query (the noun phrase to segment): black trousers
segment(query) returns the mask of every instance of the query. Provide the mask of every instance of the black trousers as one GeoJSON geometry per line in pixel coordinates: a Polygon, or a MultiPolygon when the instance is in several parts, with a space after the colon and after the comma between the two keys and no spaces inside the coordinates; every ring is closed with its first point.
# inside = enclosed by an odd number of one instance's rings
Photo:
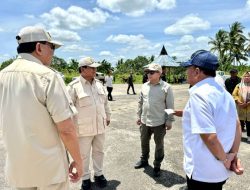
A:
{"type": "Polygon", "coordinates": [[[141,159],[143,161],[147,161],[149,157],[150,149],[150,141],[152,134],[154,134],[155,148],[155,158],[153,163],[154,165],[154,167],[160,168],[162,160],[163,160],[164,156],[164,137],[166,133],[166,131],[165,124],[159,126],[151,127],[147,126],[144,124],[143,123],[140,127],[141,137],[141,148],[142,152],[141,159]]]}
{"type": "Polygon", "coordinates": [[[112,96],[111,92],[112,94],[113,87],[107,87],[108,95],[108,100],[112,101],[113,100],[112,96]]]}
{"type": "Polygon", "coordinates": [[[133,94],[135,94],[134,87],[133,83],[128,83],[127,94],[129,94],[129,92],[130,86],[132,88],[133,94]]]}
{"type": "Polygon", "coordinates": [[[223,185],[225,184],[226,180],[221,182],[215,183],[209,183],[205,182],[197,181],[191,178],[192,179],[187,178],[189,177],[187,176],[186,175],[187,183],[188,190],[222,190],[223,185]]]}
{"type": "Polygon", "coordinates": [[[240,120],[242,131],[244,130],[242,129],[246,129],[248,138],[250,135],[250,121],[248,121],[240,120]]]}

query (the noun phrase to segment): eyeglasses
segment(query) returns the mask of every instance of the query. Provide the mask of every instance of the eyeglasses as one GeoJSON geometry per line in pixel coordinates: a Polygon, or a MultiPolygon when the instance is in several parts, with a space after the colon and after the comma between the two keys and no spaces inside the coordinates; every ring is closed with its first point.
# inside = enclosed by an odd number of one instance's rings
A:
{"type": "Polygon", "coordinates": [[[50,50],[55,50],[55,45],[51,43],[47,42],[39,42],[42,44],[47,45],[52,49],[50,50]]]}
{"type": "Polygon", "coordinates": [[[156,73],[158,73],[158,71],[148,71],[145,73],[152,75],[156,73]]]}

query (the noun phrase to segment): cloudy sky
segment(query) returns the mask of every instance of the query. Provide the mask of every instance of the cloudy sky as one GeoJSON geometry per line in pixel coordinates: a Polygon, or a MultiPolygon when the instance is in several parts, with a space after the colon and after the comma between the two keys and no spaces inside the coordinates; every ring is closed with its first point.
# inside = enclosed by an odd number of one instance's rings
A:
{"type": "Polygon", "coordinates": [[[2,0],[0,10],[0,43],[2,44],[0,50],[0,62],[16,56],[16,48],[17,44],[15,38],[18,32],[22,27],[30,25],[38,25],[46,28],[55,39],[62,42],[64,46],[54,52],[56,56],[63,58],[67,61],[71,59],[79,59],[85,56],[92,56],[98,61],[105,59],[115,65],[118,59],[134,58],[139,55],[151,56],[152,55],[158,56],[162,46],[164,44],[170,56],[176,56],[181,61],[186,59],[195,51],[199,49],[209,49],[207,43],[210,37],[214,38],[216,32],[220,29],[229,30],[229,25],[236,21],[240,21],[245,28],[245,35],[250,31],[250,0],[228,0],[224,1],[218,0],[2,0]]]}

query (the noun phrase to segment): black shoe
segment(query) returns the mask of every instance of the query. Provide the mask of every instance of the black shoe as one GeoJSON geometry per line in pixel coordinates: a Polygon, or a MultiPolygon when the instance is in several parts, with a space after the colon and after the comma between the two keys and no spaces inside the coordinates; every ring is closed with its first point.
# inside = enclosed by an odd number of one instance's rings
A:
{"type": "Polygon", "coordinates": [[[153,173],[154,177],[159,177],[161,173],[161,172],[160,168],[156,167],[154,167],[153,173]]]}
{"type": "Polygon", "coordinates": [[[137,162],[134,167],[136,169],[138,169],[148,166],[148,161],[143,161],[141,160],[137,162]]]}
{"type": "Polygon", "coordinates": [[[97,184],[100,188],[103,188],[107,186],[107,182],[106,178],[102,175],[100,176],[94,176],[94,179],[97,184]]]}
{"type": "Polygon", "coordinates": [[[88,180],[84,180],[82,181],[81,190],[90,190],[91,188],[91,183],[90,179],[86,179],[88,180]]]}

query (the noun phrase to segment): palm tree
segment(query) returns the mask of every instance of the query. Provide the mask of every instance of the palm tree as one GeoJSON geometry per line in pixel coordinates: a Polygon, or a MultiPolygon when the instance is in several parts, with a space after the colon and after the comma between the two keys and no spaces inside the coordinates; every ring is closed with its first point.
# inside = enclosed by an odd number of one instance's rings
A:
{"type": "Polygon", "coordinates": [[[226,45],[226,49],[228,50],[229,56],[231,59],[235,59],[236,62],[241,64],[241,60],[247,60],[245,49],[246,40],[247,40],[245,36],[243,35],[243,31],[244,27],[242,26],[240,22],[235,22],[230,26],[230,30],[228,34],[228,40],[225,45],[226,45]]]}
{"type": "Polygon", "coordinates": [[[218,52],[219,60],[219,62],[223,70],[223,66],[224,62],[221,60],[224,60],[224,57],[226,49],[226,45],[225,45],[228,40],[228,32],[222,29],[221,29],[216,33],[215,38],[216,39],[210,38],[212,40],[208,42],[211,46],[212,44],[211,51],[214,52],[218,52]]]}

